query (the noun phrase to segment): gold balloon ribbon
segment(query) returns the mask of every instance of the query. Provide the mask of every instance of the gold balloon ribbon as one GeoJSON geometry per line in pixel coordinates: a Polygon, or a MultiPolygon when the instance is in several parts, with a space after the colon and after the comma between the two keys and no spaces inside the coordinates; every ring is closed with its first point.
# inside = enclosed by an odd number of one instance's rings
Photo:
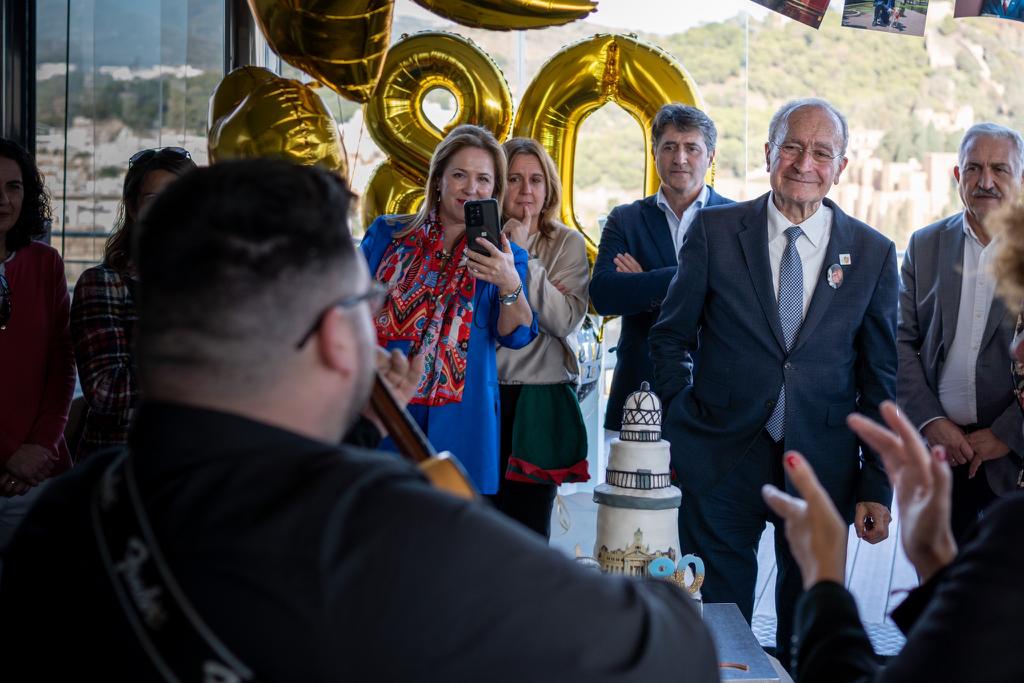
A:
{"type": "Polygon", "coordinates": [[[421,193],[434,149],[450,129],[467,122],[490,129],[498,140],[506,139],[512,123],[512,100],[506,81],[494,61],[470,40],[452,33],[430,31],[404,37],[390,48],[374,97],[364,105],[364,119],[370,135],[390,159],[386,171],[379,166],[370,182],[373,192],[368,192],[363,201],[364,225],[387,210],[387,206],[408,205],[412,198],[397,199],[406,195],[407,185],[399,184],[390,195],[386,190],[386,182],[403,180],[418,186],[421,193]],[[426,95],[437,87],[449,91],[456,101],[457,114],[442,130],[429,121],[423,111],[423,102],[426,95]]]}
{"type": "MultiPolygon", "coordinates": [[[[565,224],[584,232],[573,210],[574,161],[576,141],[580,125],[586,117],[608,102],[615,102],[633,116],[643,128],[646,151],[652,148],[650,127],[657,110],[666,103],[676,102],[701,107],[701,99],[695,82],[678,62],[668,53],[633,36],[599,34],[563,48],[554,55],[539,71],[524,93],[517,113],[514,129],[515,136],[532,137],[541,143],[551,155],[559,171],[563,189],[562,219],[565,224]]],[[[660,182],[650,153],[645,156],[645,194],[654,194],[660,182]]],[[[588,255],[593,262],[597,249],[596,244],[587,236],[588,255]]]]}
{"type": "Polygon", "coordinates": [[[210,163],[227,159],[265,157],[279,157],[304,165],[321,165],[347,178],[348,172],[345,150],[335,120],[320,97],[311,87],[294,80],[282,78],[264,68],[248,66],[231,71],[218,85],[210,99],[208,146],[210,163]]]}
{"type": "Polygon", "coordinates": [[[569,23],[597,10],[597,2],[587,0],[565,1],[543,0],[414,0],[419,4],[435,13],[465,26],[495,30],[514,30],[549,27],[569,23]]]}
{"type": "Polygon", "coordinates": [[[367,102],[377,82],[389,46],[393,9],[393,0],[247,0],[251,10],[270,46],[283,60],[327,85],[343,97],[360,102],[367,102]]]}

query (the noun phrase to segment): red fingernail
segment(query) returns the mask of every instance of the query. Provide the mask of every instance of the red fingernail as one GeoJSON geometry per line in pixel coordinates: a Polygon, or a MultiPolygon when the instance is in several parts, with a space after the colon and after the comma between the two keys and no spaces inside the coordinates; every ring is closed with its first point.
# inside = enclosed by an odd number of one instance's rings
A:
{"type": "Polygon", "coordinates": [[[940,461],[945,462],[947,459],[946,449],[942,446],[935,446],[935,457],[940,461]]]}
{"type": "Polygon", "coordinates": [[[797,465],[797,457],[793,454],[789,454],[785,456],[785,463],[790,469],[794,469],[797,465]]]}

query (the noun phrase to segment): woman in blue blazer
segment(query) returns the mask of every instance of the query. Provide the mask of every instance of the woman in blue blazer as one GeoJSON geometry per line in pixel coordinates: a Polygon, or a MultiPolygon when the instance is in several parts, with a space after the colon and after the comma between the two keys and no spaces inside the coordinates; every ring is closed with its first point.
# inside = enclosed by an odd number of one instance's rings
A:
{"type": "Polygon", "coordinates": [[[480,492],[491,495],[498,489],[499,405],[496,364],[496,345],[521,349],[538,335],[538,324],[526,298],[527,253],[501,236],[501,250],[482,239],[476,240],[486,254],[471,250],[466,240],[464,202],[494,197],[502,205],[507,164],[501,147],[490,132],[478,126],[466,125],[455,127],[436,148],[429,169],[423,206],[415,216],[379,216],[371,225],[360,245],[373,275],[389,292],[374,321],[380,345],[424,358],[424,374],[408,409],[436,449],[450,451],[460,460],[480,492]]]}

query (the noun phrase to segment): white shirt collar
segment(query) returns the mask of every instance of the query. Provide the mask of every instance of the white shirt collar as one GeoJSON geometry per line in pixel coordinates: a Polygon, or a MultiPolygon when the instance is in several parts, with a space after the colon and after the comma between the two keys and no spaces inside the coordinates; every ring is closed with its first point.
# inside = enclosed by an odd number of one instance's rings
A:
{"type": "MultiPolygon", "coordinates": [[[[822,201],[815,213],[802,223],[796,225],[802,229],[803,233],[814,247],[818,247],[821,241],[826,235],[831,224],[832,212],[822,201]]],[[[768,242],[784,235],[784,231],[795,224],[788,220],[774,204],[773,193],[770,193],[767,201],[768,205],[768,242]]]]}
{"type": "Polygon", "coordinates": [[[997,234],[990,239],[988,245],[982,245],[981,241],[971,226],[967,216],[967,212],[965,210],[962,214],[962,228],[966,238],[972,241],[982,248],[986,248],[996,242],[999,235],[997,234]]]}
{"type": "MultiPolygon", "coordinates": [[[[696,211],[706,205],[709,197],[709,189],[706,182],[697,197],[684,211],[684,213],[696,211]]],[[[664,194],[660,185],[656,197],[656,202],[658,207],[665,211],[672,212],[674,216],[675,213],[664,194]]],[[[676,216],[677,219],[681,219],[683,216],[676,216]]]]}

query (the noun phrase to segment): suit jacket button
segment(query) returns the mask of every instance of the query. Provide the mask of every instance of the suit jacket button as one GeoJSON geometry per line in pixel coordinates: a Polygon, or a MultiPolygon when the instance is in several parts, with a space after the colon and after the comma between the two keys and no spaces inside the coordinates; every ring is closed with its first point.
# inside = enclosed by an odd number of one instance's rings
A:
{"type": "Polygon", "coordinates": [[[765,407],[770,410],[774,409],[776,402],[775,400],[769,400],[765,402],[765,407]]]}
{"type": "Polygon", "coordinates": [[[783,367],[788,370],[792,368],[792,364],[790,362],[786,362],[783,367]]]}

